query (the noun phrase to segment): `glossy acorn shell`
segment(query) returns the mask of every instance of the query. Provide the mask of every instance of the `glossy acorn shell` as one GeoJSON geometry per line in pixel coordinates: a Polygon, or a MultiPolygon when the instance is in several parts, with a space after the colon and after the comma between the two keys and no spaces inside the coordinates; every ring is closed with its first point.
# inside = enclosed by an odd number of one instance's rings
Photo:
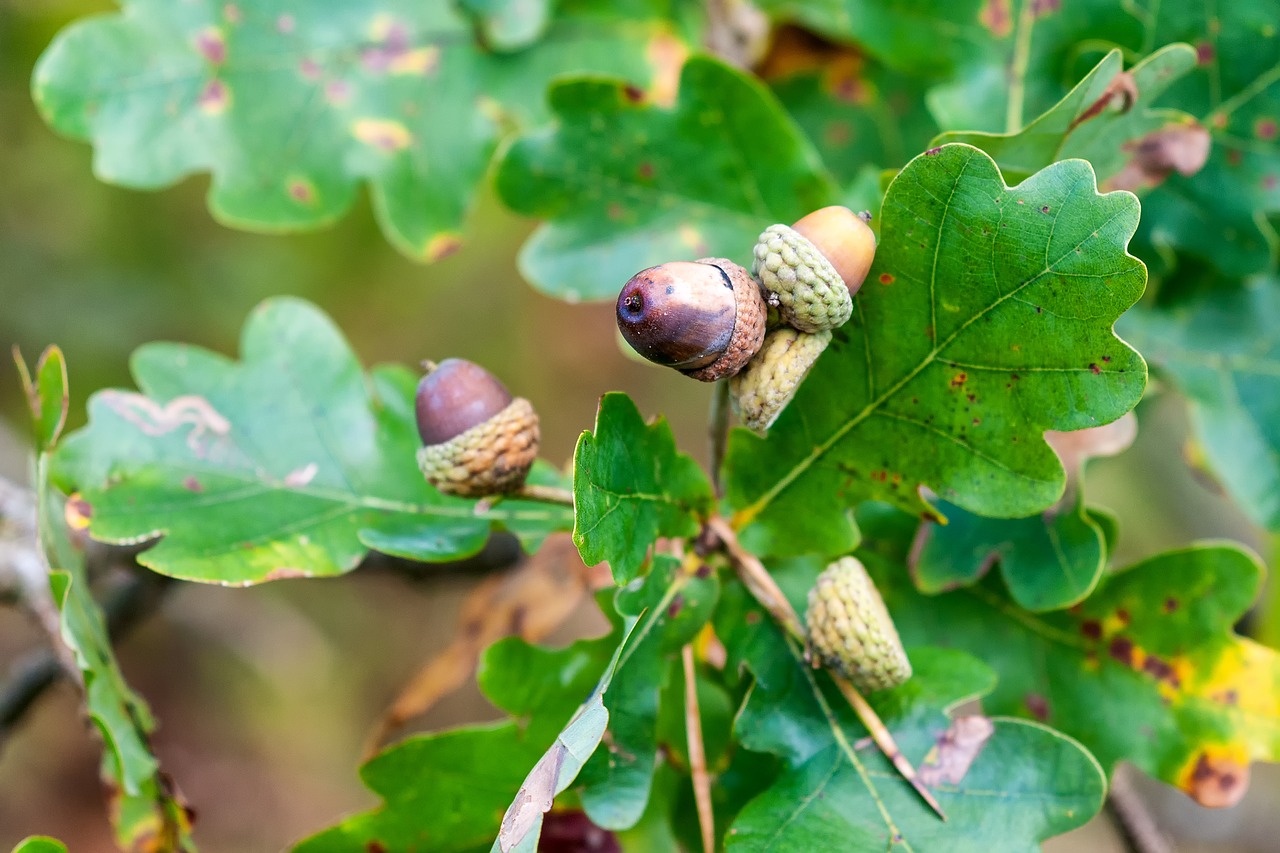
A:
{"type": "Polygon", "coordinates": [[[512,401],[512,396],[503,384],[484,368],[463,359],[451,358],[440,362],[420,380],[415,399],[416,420],[420,438],[425,445],[439,444],[447,441],[481,423],[505,409],[512,401]]]}
{"type": "Polygon", "coordinates": [[[710,382],[731,376],[741,370],[760,347],[765,334],[766,306],[758,284],[744,268],[724,258],[710,258],[692,262],[671,262],[640,271],[624,285],[616,305],[619,330],[633,349],[650,361],[679,370],[692,378],[710,382]]]}

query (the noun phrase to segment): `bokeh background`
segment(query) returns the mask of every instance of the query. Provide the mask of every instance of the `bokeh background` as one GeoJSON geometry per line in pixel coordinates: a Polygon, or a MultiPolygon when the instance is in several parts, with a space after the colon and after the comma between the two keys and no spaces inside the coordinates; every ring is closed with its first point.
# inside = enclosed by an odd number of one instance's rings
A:
{"type": "MultiPolygon", "coordinates": [[[[98,0],[0,0],[0,346],[19,345],[30,360],[49,342],[61,345],[69,361],[72,396],[71,428],[83,423],[86,398],[99,388],[130,385],[128,354],[147,340],[180,340],[234,354],[240,325],[256,302],[287,293],[313,300],[337,320],[366,364],[461,356],[483,363],[540,409],[546,458],[565,464],[581,431],[592,426],[597,398],[608,389],[628,391],[644,413],[667,415],[682,447],[705,462],[708,388],[626,358],[618,348],[611,305],[566,305],[537,294],[519,278],[515,253],[534,224],[511,216],[489,195],[477,201],[463,250],[432,267],[413,264],[386,245],[364,201],[329,231],[291,236],[262,236],[225,229],[205,209],[206,179],[194,178],[161,193],[137,193],[95,181],[90,147],[58,138],[39,120],[28,93],[32,66],[58,29],[74,18],[115,8],[98,0]]],[[[451,635],[462,598],[478,579],[474,566],[406,573],[371,565],[340,579],[283,582],[240,591],[183,583],[119,644],[122,668],[161,720],[155,749],[197,811],[196,838],[206,852],[272,851],[375,801],[355,774],[365,740],[397,690],[451,635]]],[[[1087,474],[1091,501],[1114,508],[1122,518],[1118,565],[1201,537],[1230,537],[1271,556],[1274,548],[1191,463],[1182,404],[1157,388],[1140,409],[1140,440],[1123,456],[1094,463],[1087,474]]],[[[0,851],[36,831],[60,837],[74,853],[114,850],[96,771],[99,752],[71,686],[62,685],[46,693],[15,730],[0,734],[0,851]]],[[[1253,790],[1237,809],[1209,813],[1176,792],[1151,783],[1139,785],[1181,850],[1275,850],[1280,772],[1255,765],[1253,790]]],[[[29,461],[21,388],[6,358],[0,361],[0,475],[24,481],[29,461]]],[[[39,648],[43,635],[18,610],[0,609],[0,678],[39,648]]],[[[442,702],[414,726],[433,729],[495,714],[471,687],[442,702]]],[[[1056,851],[1118,849],[1115,834],[1104,819],[1050,846],[1056,851]]],[[[599,616],[583,611],[559,637],[596,630],[599,616]]],[[[1252,627],[1273,637],[1280,629],[1259,616],[1252,627]]]]}

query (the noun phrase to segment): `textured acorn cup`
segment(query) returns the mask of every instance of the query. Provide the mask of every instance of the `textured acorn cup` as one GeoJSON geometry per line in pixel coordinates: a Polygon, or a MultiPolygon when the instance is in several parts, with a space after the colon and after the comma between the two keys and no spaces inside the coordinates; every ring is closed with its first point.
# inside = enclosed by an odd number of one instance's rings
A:
{"type": "Polygon", "coordinates": [[[745,269],[724,258],[709,258],[692,262],[682,261],[666,263],[640,271],[625,284],[619,296],[616,308],[618,327],[630,346],[649,361],[673,368],[693,378],[711,382],[737,374],[761,347],[765,333],[766,305],[759,286],[745,269]]]}
{"type": "Polygon", "coordinates": [[[479,497],[519,490],[538,454],[539,422],[531,404],[525,398],[514,398],[492,374],[475,364],[461,359],[447,359],[428,372],[419,383],[415,400],[418,431],[425,445],[416,454],[421,472],[429,482],[443,493],[467,497],[479,497]]]}
{"type": "Polygon", "coordinates": [[[730,379],[731,398],[742,423],[753,431],[762,434],[767,431],[791,400],[811,368],[830,342],[832,334],[829,330],[810,334],[785,326],[769,331],[760,350],[743,371],[730,379]]]}
{"type": "Polygon", "coordinates": [[[843,675],[861,691],[872,692],[896,686],[911,678],[911,666],[896,629],[877,589],[861,563],[851,555],[830,564],[818,578],[808,597],[807,625],[810,652],[825,666],[843,675]]]}
{"type": "Polygon", "coordinates": [[[856,294],[865,280],[873,261],[876,248],[876,237],[863,216],[843,206],[829,206],[810,213],[795,223],[791,228],[811,242],[830,263],[845,284],[851,295],[856,294]]]}

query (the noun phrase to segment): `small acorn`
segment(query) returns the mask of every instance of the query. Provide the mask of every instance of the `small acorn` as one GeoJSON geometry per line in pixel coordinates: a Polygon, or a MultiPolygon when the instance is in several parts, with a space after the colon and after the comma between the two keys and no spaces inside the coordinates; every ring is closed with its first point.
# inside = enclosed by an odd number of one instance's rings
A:
{"type": "Polygon", "coordinates": [[[478,497],[520,490],[539,450],[539,419],[528,399],[514,398],[492,374],[475,364],[461,359],[448,359],[430,368],[418,385],[415,403],[418,430],[424,445],[417,453],[419,467],[427,481],[443,493],[465,497],[478,497]]]}
{"type": "Polygon", "coordinates": [[[855,557],[846,556],[830,564],[817,579],[808,596],[807,624],[809,650],[818,662],[849,679],[861,692],[872,692],[896,686],[911,678],[911,667],[897,631],[879,593],[864,567],[855,557]]]}
{"type": "Polygon", "coordinates": [[[761,234],[754,249],[753,273],[759,278],[768,293],[769,304],[777,306],[784,322],[799,330],[812,333],[836,328],[848,320],[852,311],[852,296],[860,287],[870,267],[875,248],[874,234],[862,218],[847,208],[832,206],[812,212],[790,227],[779,224],[771,226],[761,234]]]}
{"type": "Polygon", "coordinates": [[[666,263],[637,272],[624,286],[618,298],[616,311],[619,330],[633,349],[652,362],[673,368],[700,381],[711,382],[734,375],[741,370],[759,349],[765,335],[766,305],[758,284],[744,268],[723,258],[708,258],[693,262],[681,261],[666,263]]]}
{"type": "Polygon", "coordinates": [[[832,331],[808,333],[786,326],[781,326],[768,333],[760,351],[744,370],[729,380],[732,400],[743,424],[758,434],[765,433],[791,400],[812,367],[832,339],[832,331]]]}

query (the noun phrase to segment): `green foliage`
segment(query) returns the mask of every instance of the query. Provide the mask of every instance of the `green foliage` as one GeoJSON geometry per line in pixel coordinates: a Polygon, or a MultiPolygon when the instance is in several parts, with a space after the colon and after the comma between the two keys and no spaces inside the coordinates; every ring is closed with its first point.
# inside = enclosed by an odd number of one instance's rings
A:
{"type": "Polygon", "coordinates": [[[430,562],[453,559],[478,552],[496,524],[509,528],[533,548],[549,532],[570,528],[571,514],[559,508],[513,500],[478,512],[475,502],[442,495],[424,482],[413,461],[419,442],[413,415],[414,376],[402,368],[382,367],[365,374],[338,330],[316,308],[297,300],[281,299],[262,304],[244,327],[241,363],[194,347],[152,344],[139,350],[132,363],[140,392],[109,390],[96,394],[90,404],[90,425],[68,440],[56,458],[59,484],[68,491],[79,491],[93,508],[91,533],[108,542],[135,542],[169,534],[139,559],[156,571],[191,580],[241,585],[284,577],[332,575],[351,570],[370,548],[430,562]]]}
{"type": "Polygon", "coordinates": [[[1060,496],[1064,483],[1061,466],[1041,436],[1045,429],[1074,430],[1115,420],[1136,403],[1145,385],[1146,367],[1139,355],[1112,334],[1111,324],[1142,292],[1146,271],[1125,249],[1137,221],[1137,202],[1129,193],[1098,194],[1086,162],[1061,161],[1010,189],[988,156],[966,145],[951,145],[912,160],[886,193],[876,260],[853,313],[766,439],[739,430],[731,439],[727,495],[745,542],[761,555],[838,554],[857,543],[848,510],[856,501],[881,498],[915,512],[934,513],[918,495],[922,485],[972,513],[1014,517],[1046,508],[1060,496]]]}
{"type": "MultiPolygon", "coordinates": [[[[668,260],[721,256],[745,262],[760,231],[839,200],[875,211],[880,245],[853,312],[767,436],[733,430],[721,470],[723,495],[659,418],[649,424],[625,394],[608,393],[574,453],[571,498],[461,500],[436,493],[416,471],[412,371],[389,365],[365,371],[331,320],[300,300],[269,300],[246,323],[239,360],[177,344],[149,344],[133,358],[138,391],[104,390],[91,401],[89,425],[62,441],[67,370],[56,348],[23,373],[44,473],[90,508],[93,537],[123,544],[164,537],[139,560],[165,575],[231,585],[348,572],[371,550],[441,562],[477,553],[495,529],[512,531],[531,554],[551,532],[569,530],[586,563],[608,563],[615,587],[599,596],[613,631],[554,651],[507,638],[484,653],[479,683],[505,720],[412,737],[365,763],[361,778],[382,803],[298,844],[297,852],[535,850],[549,808],[578,810],[634,850],[701,846],[691,719],[701,724],[717,844],[732,850],[890,849],[1025,850],[1087,821],[1102,805],[1108,770],[1122,759],[1214,806],[1241,796],[1252,760],[1280,760],[1280,654],[1232,632],[1262,583],[1259,561],[1238,547],[1216,542],[1170,551],[1108,573],[1118,522],[1092,504],[1074,462],[1044,434],[1110,424],[1135,407],[1146,389],[1146,357],[1185,396],[1208,462],[1252,519],[1280,531],[1280,426],[1274,219],[1280,212],[1280,46],[1276,10],[1265,3],[1210,9],[1186,0],[1149,5],[1031,0],[757,0],[770,19],[802,25],[751,70],[691,50],[726,26],[723,14],[656,0],[461,0],[447,4],[361,3],[300,9],[271,0],[174,4],[129,0],[119,13],[78,22],[59,35],[35,71],[34,97],[55,129],[94,142],[97,173],[115,183],[154,188],[208,170],[213,215],[232,224],[274,231],[318,227],[342,215],[363,180],[391,243],[426,261],[458,249],[465,214],[503,139],[493,181],[508,208],[542,220],[520,258],[534,287],[568,301],[611,298],[635,270],[668,260]],[[869,698],[876,720],[807,660],[801,633],[752,567],[760,559],[796,610],[825,563],[857,548],[883,593],[916,670],[909,682],[869,698]],[[950,817],[942,822],[872,739],[888,734],[950,817]]],[[[79,555],[57,517],[63,497],[42,495],[42,521],[64,633],[84,672],[89,712],[106,740],[105,774],[122,790],[116,829],[123,845],[156,833],[167,850],[190,846],[184,816],[145,745],[152,720],[120,676],[79,555]]],[[[569,478],[541,463],[532,482],[565,491],[569,478]]]]}
{"type": "Polygon", "coordinates": [[[575,541],[586,564],[609,561],[615,580],[624,585],[637,576],[652,544],[659,537],[688,537],[697,534],[699,519],[707,514],[712,498],[710,483],[692,458],[677,451],[670,428],[663,419],[646,426],[636,406],[623,394],[611,393],[602,397],[595,432],[583,432],[574,456],[575,541]]]}
{"type": "Polygon", "coordinates": [[[44,836],[33,836],[25,839],[15,847],[12,853],[67,853],[67,847],[55,839],[44,836]]]}
{"type": "Polygon", "coordinates": [[[570,300],[611,298],[634,271],[676,257],[727,257],[745,264],[763,226],[775,221],[793,221],[809,211],[836,201],[836,189],[808,142],[763,87],[750,77],[707,58],[694,58],[685,64],[674,105],[665,103],[620,81],[589,79],[565,81],[551,88],[548,98],[558,121],[548,128],[521,137],[504,156],[497,180],[503,200],[518,212],[548,220],[521,251],[521,270],[539,290],[570,300]]]}
{"type": "MultiPolygon", "coordinates": [[[[368,180],[383,229],[396,247],[410,256],[434,261],[460,247],[463,220],[500,138],[512,127],[541,119],[542,92],[550,79],[566,72],[614,73],[647,86],[682,49],[675,25],[663,17],[664,3],[569,2],[530,48],[493,54],[476,42],[471,23],[448,3],[374,2],[296,5],[275,0],[237,5],[208,1],[179,5],[153,0],[130,0],[119,14],[83,20],[62,32],[35,70],[34,95],[48,122],[63,133],[95,143],[95,170],[103,179],[133,187],[160,188],[199,170],[212,172],[209,206],[220,221],[273,232],[323,226],[341,217],[351,205],[358,182],[368,180]]],[[[492,9],[485,11],[483,30],[507,49],[532,42],[530,34],[512,31],[492,9]]]]}

